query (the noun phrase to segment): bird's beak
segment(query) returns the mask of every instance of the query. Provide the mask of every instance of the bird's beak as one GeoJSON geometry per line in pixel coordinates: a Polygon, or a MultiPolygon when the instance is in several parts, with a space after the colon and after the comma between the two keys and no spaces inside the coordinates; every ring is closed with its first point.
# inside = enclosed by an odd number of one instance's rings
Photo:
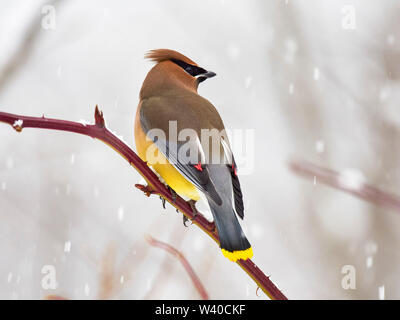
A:
{"type": "Polygon", "coordinates": [[[205,73],[201,75],[207,78],[211,78],[217,75],[215,74],[217,73],[215,73],[211,71],[208,71],[205,73]]]}
{"type": "Polygon", "coordinates": [[[215,73],[211,71],[207,71],[204,73],[200,74],[197,78],[198,83],[200,83],[204,81],[209,78],[211,78],[217,75],[215,74],[217,73],[215,73]]]}

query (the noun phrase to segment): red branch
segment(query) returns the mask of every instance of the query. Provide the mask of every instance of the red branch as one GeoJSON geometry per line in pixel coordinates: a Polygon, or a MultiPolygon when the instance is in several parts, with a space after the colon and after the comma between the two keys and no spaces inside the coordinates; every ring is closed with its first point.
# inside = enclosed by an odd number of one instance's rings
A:
{"type": "Polygon", "coordinates": [[[330,169],[318,166],[309,162],[297,160],[292,160],[289,164],[290,169],[298,174],[312,179],[315,177],[316,181],[346,192],[377,205],[393,209],[400,212],[400,197],[382,190],[374,186],[368,184],[362,181],[354,185],[350,184],[346,184],[346,177],[341,176],[341,173],[330,169]]]}
{"type": "Polygon", "coordinates": [[[179,251],[170,245],[164,242],[155,239],[149,235],[146,235],[146,239],[149,244],[155,247],[161,248],[169,253],[178,259],[181,263],[185,269],[203,300],[208,300],[209,298],[207,293],[203,285],[190,264],[183,254],[179,251]]]}
{"type": "MultiPolygon", "coordinates": [[[[22,116],[0,112],[0,122],[5,122],[12,126],[18,132],[25,128],[36,128],[65,131],[77,133],[95,138],[102,141],[111,147],[125,158],[143,177],[149,185],[145,187],[138,185],[147,195],[153,194],[157,194],[161,196],[177,209],[190,219],[194,219],[194,214],[189,203],[178,196],[174,199],[170,191],[158,178],[145,162],[144,163],[131,148],[113,134],[106,128],[103,115],[96,105],[95,114],[95,125],[88,125],[70,121],[45,118],[46,117],[36,117],[22,116]]],[[[271,299],[282,300],[288,299],[257,266],[249,259],[247,260],[238,260],[237,263],[257,284],[271,299]]],[[[203,215],[198,214],[193,222],[219,244],[218,236],[215,230],[214,223],[209,222],[203,215]]]]}

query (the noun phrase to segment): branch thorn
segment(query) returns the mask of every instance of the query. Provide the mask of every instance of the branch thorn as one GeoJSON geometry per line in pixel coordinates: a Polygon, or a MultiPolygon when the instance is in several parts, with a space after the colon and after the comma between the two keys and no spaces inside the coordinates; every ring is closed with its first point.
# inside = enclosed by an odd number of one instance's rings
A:
{"type": "Polygon", "coordinates": [[[96,105],[95,110],[95,125],[100,128],[104,128],[105,126],[105,122],[103,114],[103,112],[99,110],[98,105],[96,105]]]}
{"type": "Polygon", "coordinates": [[[155,194],[156,193],[154,189],[151,186],[147,185],[145,186],[141,184],[135,184],[136,189],[137,188],[143,192],[144,192],[147,197],[148,197],[152,194],[155,194]]]}

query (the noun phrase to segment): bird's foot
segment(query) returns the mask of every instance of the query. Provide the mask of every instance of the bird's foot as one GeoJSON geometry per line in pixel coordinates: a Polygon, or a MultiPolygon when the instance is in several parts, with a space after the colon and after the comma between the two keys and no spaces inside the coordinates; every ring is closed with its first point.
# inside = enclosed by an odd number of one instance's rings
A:
{"type": "Polygon", "coordinates": [[[183,223],[184,227],[189,227],[189,225],[187,225],[187,222],[190,220],[186,217],[187,216],[183,214],[183,223]]]}
{"type": "Polygon", "coordinates": [[[193,225],[193,221],[196,219],[198,212],[195,206],[196,201],[194,200],[190,200],[188,201],[187,201],[190,206],[192,210],[193,216],[193,218],[189,219],[187,216],[183,214],[183,225],[186,227],[188,227],[187,222],[188,224],[189,220],[192,222],[193,225]]]}
{"type": "Polygon", "coordinates": [[[166,209],[166,199],[164,197],[160,196],[160,200],[161,198],[163,208],[166,209]]]}
{"type": "MultiPolygon", "coordinates": [[[[168,189],[171,193],[172,203],[175,203],[177,198],[177,193],[169,186],[167,186],[168,189]]],[[[166,209],[166,199],[162,196],[160,196],[160,200],[161,198],[163,208],[166,209]]]]}

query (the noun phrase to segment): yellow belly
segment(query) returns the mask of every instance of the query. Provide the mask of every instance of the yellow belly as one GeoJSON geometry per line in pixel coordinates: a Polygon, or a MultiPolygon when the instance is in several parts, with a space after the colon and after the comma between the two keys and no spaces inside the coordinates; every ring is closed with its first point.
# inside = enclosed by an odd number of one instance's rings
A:
{"type": "Polygon", "coordinates": [[[182,176],[180,172],[173,166],[157,148],[153,142],[149,139],[146,136],[139,124],[135,123],[135,143],[138,154],[142,160],[147,162],[164,180],[175,192],[182,196],[184,196],[196,201],[200,199],[199,193],[196,187],[192,183],[182,176]]]}
{"type": "MultiPolygon", "coordinates": [[[[153,168],[165,181],[172,189],[180,195],[187,197],[196,201],[200,199],[200,197],[196,187],[190,182],[182,176],[180,172],[164,158],[165,164],[152,163],[150,159],[148,162],[153,168]]],[[[164,157],[163,155],[160,156],[164,157]]]]}

